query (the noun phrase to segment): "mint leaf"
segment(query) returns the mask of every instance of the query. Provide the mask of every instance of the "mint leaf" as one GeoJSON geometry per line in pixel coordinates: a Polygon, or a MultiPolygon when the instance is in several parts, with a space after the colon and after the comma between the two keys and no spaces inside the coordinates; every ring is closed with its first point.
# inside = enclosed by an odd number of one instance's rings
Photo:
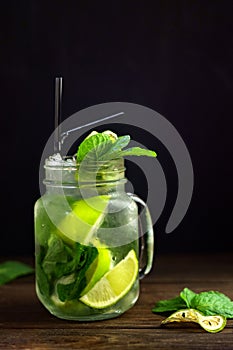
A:
{"type": "Polygon", "coordinates": [[[119,152],[120,150],[128,145],[130,141],[130,136],[128,135],[124,135],[126,136],[122,136],[118,137],[116,141],[112,143],[112,146],[109,151],[111,153],[119,152]]]}
{"type": "Polygon", "coordinates": [[[26,264],[16,261],[7,261],[5,262],[0,264],[0,285],[2,285],[15,279],[15,278],[30,274],[34,272],[34,269],[30,266],[26,264]]]}
{"type": "Polygon", "coordinates": [[[156,152],[146,149],[145,149],[138,147],[134,147],[121,151],[119,155],[122,157],[125,156],[146,156],[155,157],[157,156],[156,152]]]}
{"type": "Polygon", "coordinates": [[[64,301],[71,300],[79,298],[82,291],[86,285],[86,279],[85,274],[87,270],[98,254],[98,250],[94,247],[86,246],[76,243],[77,251],[75,257],[75,264],[73,280],[71,283],[67,284],[58,283],[57,288],[57,292],[60,300],[64,302],[64,301]]]}
{"type": "Polygon", "coordinates": [[[155,307],[151,310],[154,312],[162,312],[175,311],[179,310],[183,308],[190,308],[191,302],[191,301],[196,294],[194,292],[187,288],[183,288],[185,289],[182,292],[181,290],[180,296],[178,296],[172,299],[158,301],[155,305],[155,307]]]}
{"type": "Polygon", "coordinates": [[[156,303],[154,309],[153,307],[152,312],[159,312],[176,311],[184,308],[195,309],[201,312],[206,316],[220,315],[229,318],[233,318],[233,301],[228,297],[222,293],[215,291],[202,292],[198,294],[187,288],[184,288],[180,295],[172,299],[166,300],[162,300],[156,303]]]}
{"type": "Polygon", "coordinates": [[[55,277],[59,278],[65,274],[71,273],[74,268],[73,255],[72,249],[63,243],[62,239],[61,239],[54,234],[52,234],[48,241],[48,248],[46,253],[43,259],[42,265],[43,271],[47,274],[49,278],[55,277]]]}
{"type": "Polygon", "coordinates": [[[73,245],[69,246],[62,241],[59,237],[52,233],[50,238],[49,238],[47,247],[40,246],[39,254],[36,255],[37,263],[37,282],[41,293],[48,297],[54,290],[55,284],[57,290],[58,296],[61,301],[72,300],[78,298],[83,290],[86,286],[86,278],[85,273],[98,254],[98,251],[96,247],[88,246],[83,245],[77,242],[73,245]]]}
{"type": "Polygon", "coordinates": [[[233,318],[233,301],[225,295],[222,293],[215,291],[210,291],[206,292],[202,292],[198,294],[192,299],[191,303],[191,307],[196,309],[202,312],[207,316],[210,315],[220,315],[224,316],[228,318],[233,318]]]}
{"type": "Polygon", "coordinates": [[[153,151],[149,150],[138,147],[133,147],[123,150],[130,142],[130,136],[128,135],[117,137],[114,133],[115,137],[111,136],[112,131],[106,131],[102,133],[92,132],[80,145],[77,152],[77,162],[80,162],[84,160],[89,161],[103,161],[120,158],[126,156],[146,156],[155,157],[158,155],[153,151]]]}
{"type": "Polygon", "coordinates": [[[152,312],[159,313],[171,311],[176,311],[183,308],[186,308],[186,304],[184,300],[179,296],[178,297],[171,299],[166,300],[162,300],[157,302],[152,310],[152,312]]]}
{"type": "Polygon", "coordinates": [[[106,152],[101,156],[99,160],[103,161],[108,160],[115,159],[121,157],[122,148],[126,147],[130,141],[130,137],[129,135],[125,135],[118,138],[111,146],[108,150],[106,148],[106,152]]]}
{"type": "Polygon", "coordinates": [[[38,263],[36,267],[36,278],[38,286],[39,289],[41,294],[47,297],[49,296],[52,288],[52,286],[50,286],[48,278],[46,274],[39,263],[38,263]]]}
{"type": "Polygon", "coordinates": [[[48,241],[48,249],[45,256],[44,260],[46,261],[53,262],[58,262],[56,261],[63,262],[67,262],[67,254],[65,250],[63,241],[55,235],[53,234],[51,234],[51,236],[48,241]]]}
{"type": "Polygon", "coordinates": [[[85,157],[87,161],[89,159],[92,160],[99,160],[102,155],[109,151],[113,143],[109,135],[101,133],[96,134],[86,138],[80,145],[77,152],[77,162],[81,162],[85,157]]]}
{"type": "Polygon", "coordinates": [[[188,308],[192,308],[192,302],[193,298],[198,294],[195,293],[191,290],[187,288],[183,288],[185,289],[182,292],[181,290],[180,296],[185,302],[188,308]]]}

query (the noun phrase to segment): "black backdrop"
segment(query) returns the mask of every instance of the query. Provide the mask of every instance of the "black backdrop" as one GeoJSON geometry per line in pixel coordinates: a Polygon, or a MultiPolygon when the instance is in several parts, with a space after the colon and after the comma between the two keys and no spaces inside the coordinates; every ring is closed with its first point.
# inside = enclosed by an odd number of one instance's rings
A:
{"type": "MultiPolygon", "coordinates": [[[[174,167],[170,158],[158,141],[147,135],[142,136],[136,128],[131,130],[133,138],[158,151],[168,179],[169,200],[163,213],[156,226],[156,252],[198,251],[231,251],[233,247],[232,222],[232,132],[233,82],[232,1],[192,1],[188,0],[122,1],[55,1],[23,0],[1,2],[1,46],[0,50],[1,120],[1,234],[0,254],[33,254],[33,204],[39,196],[38,171],[40,158],[47,139],[53,130],[53,112],[54,76],[64,76],[63,119],[86,107],[105,102],[120,101],[136,103],[152,108],[167,118],[176,128],[186,143],[192,159],[195,177],[195,186],[192,202],[185,218],[176,230],[168,235],[163,232],[174,201],[177,186],[174,167]]],[[[136,181],[143,175],[129,163],[128,177],[136,181]]],[[[143,186],[137,186],[139,194],[144,198],[146,190],[143,186]]]]}

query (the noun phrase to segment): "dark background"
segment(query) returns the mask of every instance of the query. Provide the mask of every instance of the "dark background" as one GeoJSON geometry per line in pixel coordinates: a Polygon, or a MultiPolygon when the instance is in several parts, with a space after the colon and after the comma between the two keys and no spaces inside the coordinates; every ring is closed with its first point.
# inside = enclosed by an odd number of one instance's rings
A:
{"type": "MultiPolygon", "coordinates": [[[[156,226],[156,249],[157,253],[192,251],[232,251],[233,246],[232,223],[232,151],[233,63],[232,19],[233,1],[177,1],[173,0],[149,1],[56,1],[1,1],[0,68],[1,102],[1,235],[0,254],[32,254],[34,250],[33,244],[33,204],[39,196],[39,183],[38,174],[40,158],[46,142],[53,130],[54,78],[61,75],[64,79],[63,119],[88,106],[106,102],[119,101],[136,103],[152,108],[168,119],[176,128],[188,147],[194,167],[195,183],[193,198],[187,214],[182,222],[174,232],[168,235],[164,230],[175,199],[177,184],[175,168],[163,145],[149,135],[143,135],[137,128],[130,130],[132,138],[143,143],[149,148],[157,150],[168,180],[168,199],[165,209],[156,226]]],[[[128,173],[130,180],[135,183],[141,196],[146,198],[146,185],[140,172],[130,162],[128,173]]],[[[117,132],[128,133],[123,126],[117,132]]]]}

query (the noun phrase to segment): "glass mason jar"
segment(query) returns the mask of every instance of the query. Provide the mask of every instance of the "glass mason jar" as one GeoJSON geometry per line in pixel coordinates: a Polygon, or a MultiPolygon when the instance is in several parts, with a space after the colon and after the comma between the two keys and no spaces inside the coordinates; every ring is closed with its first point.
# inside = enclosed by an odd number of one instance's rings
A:
{"type": "Polygon", "coordinates": [[[139,297],[139,279],[149,272],[152,266],[153,254],[153,229],[150,215],[146,204],[134,194],[125,193],[125,173],[124,160],[120,159],[103,162],[89,162],[78,165],[71,158],[55,161],[51,158],[45,161],[45,179],[46,193],[35,203],[35,248],[36,270],[36,290],[38,298],[51,313],[59,318],[72,320],[89,321],[112,318],[120,315],[133,306],[139,297]],[[111,292],[105,296],[110,283],[111,292]],[[89,292],[97,289],[97,295],[89,292]],[[108,280],[108,287],[106,287],[106,280],[108,280]],[[85,299],[87,295],[91,298],[85,299]],[[141,211],[139,216],[139,207],[141,211]]]}

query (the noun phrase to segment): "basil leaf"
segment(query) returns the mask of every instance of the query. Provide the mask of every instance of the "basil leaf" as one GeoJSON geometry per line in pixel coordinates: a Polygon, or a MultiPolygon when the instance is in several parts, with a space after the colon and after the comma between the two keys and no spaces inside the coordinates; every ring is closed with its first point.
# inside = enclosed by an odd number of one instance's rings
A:
{"type": "Polygon", "coordinates": [[[2,285],[18,277],[23,276],[30,274],[34,272],[34,269],[30,266],[20,262],[16,261],[7,261],[5,262],[0,264],[0,285],[2,285]]]}
{"type": "Polygon", "coordinates": [[[191,290],[187,288],[183,288],[185,289],[182,292],[181,290],[180,296],[185,302],[188,308],[191,308],[193,298],[198,294],[195,293],[191,290]]]}
{"type": "Polygon", "coordinates": [[[179,296],[172,299],[166,300],[162,300],[157,302],[152,310],[152,312],[159,313],[171,311],[175,311],[187,307],[185,301],[179,296]]]}
{"type": "Polygon", "coordinates": [[[225,295],[219,292],[215,291],[209,291],[207,292],[202,292],[198,294],[192,299],[191,304],[191,308],[194,308],[202,312],[206,315],[220,315],[224,316],[228,318],[233,318],[233,303],[230,298],[229,298],[225,295]]]}

